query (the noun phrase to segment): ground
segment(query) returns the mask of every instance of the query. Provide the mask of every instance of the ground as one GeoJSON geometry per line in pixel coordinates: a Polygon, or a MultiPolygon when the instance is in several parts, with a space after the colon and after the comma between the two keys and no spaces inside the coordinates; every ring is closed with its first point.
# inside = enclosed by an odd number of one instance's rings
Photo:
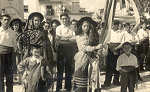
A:
{"type": "MultiPolygon", "coordinates": [[[[136,87],[135,92],[143,92],[141,91],[146,92],[150,92],[150,72],[143,72],[139,74],[142,76],[143,80],[143,82],[139,82],[137,88],[136,87]]],[[[118,86],[111,86],[111,87],[107,89],[103,89],[102,92],[120,92],[120,86],[116,87],[118,86]]],[[[15,84],[14,87],[14,92],[21,92],[21,86],[17,84],[15,84]]],[[[104,81],[105,75],[102,75],[101,78],[102,84],[104,81]]],[[[63,91],[61,92],[66,92],[64,91],[63,91]]]]}

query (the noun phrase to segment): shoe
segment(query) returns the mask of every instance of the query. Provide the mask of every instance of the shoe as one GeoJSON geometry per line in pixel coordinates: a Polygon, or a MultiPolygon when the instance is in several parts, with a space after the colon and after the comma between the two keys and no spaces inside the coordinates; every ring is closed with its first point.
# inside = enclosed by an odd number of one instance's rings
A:
{"type": "Polygon", "coordinates": [[[101,88],[105,88],[103,89],[110,87],[110,85],[108,84],[105,84],[101,85],[101,88]]]}
{"type": "Polygon", "coordinates": [[[115,82],[117,83],[113,83],[113,85],[118,86],[120,86],[120,82],[115,82]]]}
{"type": "Polygon", "coordinates": [[[94,92],[101,92],[101,88],[97,88],[97,90],[96,88],[94,92]]]}

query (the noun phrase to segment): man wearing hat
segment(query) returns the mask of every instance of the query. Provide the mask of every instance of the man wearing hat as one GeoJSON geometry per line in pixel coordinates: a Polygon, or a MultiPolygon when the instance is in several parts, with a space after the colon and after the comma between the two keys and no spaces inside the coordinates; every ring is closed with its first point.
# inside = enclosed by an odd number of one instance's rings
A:
{"type": "Polygon", "coordinates": [[[1,20],[2,26],[1,24],[0,31],[0,92],[9,92],[13,92],[13,67],[12,54],[14,50],[15,48],[16,50],[16,33],[9,28],[9,25],[11,18],[9,15],[2,15],[1,20]],[[4,77],[6,77],[6,91],[5,90],[4,77]]]}
{"type": "Polygon", "coordinates": [[[58,49],[58,56],[57,67],[58,71],[57,76],[58,80],[57,78],[57,84],[56,91],[60,91],[58,90],[62,89],[62,85],[63,75],[64,69],[65,71],[65,89],[69,91],[71,90],[71,88],[72,82],[71,84],[73,70],[72,65],[73,67],[73,58],[75,54],[75,45],[76,47],[75,38],[75,32],[72,30],[71,30],[69,22],[69,18],[68,14],[64,13],[60,15],[61,25],[56,28],[56,37],[58,41],[59,46],[58,49]]]}

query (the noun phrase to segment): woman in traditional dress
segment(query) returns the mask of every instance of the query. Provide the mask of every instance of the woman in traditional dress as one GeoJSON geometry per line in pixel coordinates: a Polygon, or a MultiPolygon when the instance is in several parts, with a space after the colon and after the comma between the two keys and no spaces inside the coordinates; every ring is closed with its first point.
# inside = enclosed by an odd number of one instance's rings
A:
{"type": "Polygon", "coordinates": [[[24,42],[26,42],[26,44],[25,44],[26,46],[24,46],[26,49],[24,57],[25,58],[29,56],[30,56],[30,48],[31,44],[37,44],[41,46],[41,54],[46,61],[48,65],[48,70],[52,69],[54,67],[53,56],[51,45],[50,41],[49,41],[47,32],[45,32],[41,24],[41,22],[42,22],[44,18],[42,14],[37,12],[33,12],[35,13],[31,13],[28,18],[28,19],[30,22],[29,26],[28,23],[25,29],[24,28],[24,33],[22,35],[24,36],[22,36],[24,40],[24,42]],[[28,27],[31,26],[33,27],[28,27]]]}
{"type": "Polygon", "coordinates": [[[77,92],[87,92],[88,80],[88,67],[90,63],[91,65],[92,61],[92,60],[95,56],[94,51],[98,50],[98,49],[102,48],[102,44],[98,44],[98,39],[96,38],[98,38],[96,34],[95,35],[96,29],[95,31],[96,27],[96,23],[89,17],[84,17],[80,19],[78,23],[78,32],[76,38],[77,45],[78,47],[78,51],[75,56],[74,58],[75,60],[75,65],[74,82],[74,91],[77,92]]]}

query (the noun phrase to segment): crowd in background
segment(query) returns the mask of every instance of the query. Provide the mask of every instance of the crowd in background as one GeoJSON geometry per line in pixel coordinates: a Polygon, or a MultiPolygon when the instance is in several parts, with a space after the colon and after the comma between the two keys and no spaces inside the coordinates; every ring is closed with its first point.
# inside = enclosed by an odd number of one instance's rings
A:
{"type": "MultiPolygon", "coordinates": [[[[62,81],[65,80],[65,84],[64,88],[69,92],[73,91],[76,92],[87,92],[90,85],[94,86],[91,90],[101,90],[101,88],[106,88],[112,85],[121,85],[121,92],[126,92],[126,88],[128,87],[130,92],[134,92],[135,85],[138,80],[142,81],[139,72],[145,70],[150,70],[150,52],[149,48],[150,28],[150,21],[147,19],[142,19],[141,24],[135,32],[132,31],[136,23],[124,22],[113,19],[111,34],[110,41],[103,45],[101,41],[103,37],[105,32],[104,27],[104,23],[100,22],[95,22],[92,18],[88,17],[83,17],[79,20],[73,19],[71,20],[70,16],[66,13],[60,14],[60,20],[54,19],[44,21],[43,14],[36,12],[29,14],[28,20],[24,22],[18,18],[12,19],[8,14],[4,14],[1,16],[0,37],[0,92],[5,92],[4,84],[5,86],[4,77],[6,77],[6,92],[13,92],[13,74],[17,74],[18,78],[17,80],[19,84],[23,86],[25,92],[48,92],[50,87],[52,89],[53,82],[56,81],[56,91],[59,92],[62,88],[62,81]],[[99,73],[105,64],[105,72],[106,72],[104,84],[99,83],[99,73]],[[53,76],[56,74],[56,77],[53,76]]],[[[149,4],[146,4],[147,8],[149,12],[149,4]]]]}

